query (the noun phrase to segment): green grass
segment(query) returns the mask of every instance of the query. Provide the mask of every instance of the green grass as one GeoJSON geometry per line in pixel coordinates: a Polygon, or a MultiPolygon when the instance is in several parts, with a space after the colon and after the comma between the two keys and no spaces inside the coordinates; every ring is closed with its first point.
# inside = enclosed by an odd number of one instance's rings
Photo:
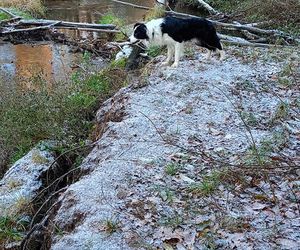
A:
{"type": "Polygon", "coordinates": [[[283,120],[287,119],[287,118],[289,114],[289,105],[287,103],[281,102],[276,106],[276,108],[272,116],[272,121],[270,122],[275,123],[277,121],[283,120]]]}
{"type": "Polygon", "coordinates": [[[248,126],[254,126],[258,125],[258,121],[254,114],[252,113],[254,112],[241,112],[240,114],[242,118],[245,122],[247,125],[248,126]]]}
{"type": "Polygon", "coordinates": [[[9,17],[6,13],[0,12],[0,21],[3,20],[9,19],[9,17]]]}
{"type": "Polygon", "coordinates": [[[110,235],[117,231],[120,227],[120,222],[115,219],[108,219],[104,221],[104,228],[105,232],[109,234],[110,235]]]}
{"type": "Polygon", "coordinates": [[[151,57],[155,57],[161,54],[162,54],[162,53],[165,49],[163,47],[155,45],[151,45],[146,51],[149,56],[151,57]]]}
{"type": "Polygon", "coordinates": [[[178,164],[174,163],[170,163],[166,165],[164,169],[165,173],[168,175],[169,175],[173,176],[177,174],[180,169],[180,166],[178,164]]]}
{"type": "Polygon", "coordinates": [[[145,21],[149,21],[153,19],[160,18],[165,16],[165,13],[164,8],[160,7],[162,6],[156,5],[155,6],[155,7],[147,12],[147,13],[145,17],[145,21]]]}
{"type": "Polygon", "coordinates": [[[115,60],[110,63],[110,67],[113,68],[125,69],[127,61],[127,58],[123,57],[125,58],[117,59],[119,60],[115,60]]]}
{"type": "Polygon", "coordinates": [[[98,22],[100,24],[113,24],[117,26],[117,28],[121,30],[122,32],[123,33],[111,34],[110,35],[112,40],[121,41],[119,40],[124,40],[126,39],[125,32],[125,20],[122,19],[115,15],[113,12],[109,11],[109,12],[102,16],[98,22]]]}
{"type": "MultiPolygon", "coordinates": [[[[24,19],[32,19],[35,17],[32,17],[36,14],[26,11],[27,10],[22,10],[15,8],[10,8],[10,11],[14,14],[23,18],[24,19]]],[[[44,12],[40,13],[43,14],[43,13],[44,12]]]]}
{"type": "Polygon", "coordinates": [[[109,67],[99,72],[79,71],[73,74],[69,82],[59,83],[50,90],[47,86],[47,83],[41,79],[35,83],[36,90],[19,90],[3,88],[0,94],[0,150],[2,155],[6,155],[6,164],[1,166],[1,170],[8,167],[7,162],[11,164],[27,153],[34,145],[43,140],[54,140],[62,148],[69,148],[78,145],[89,137],[94,126],[94,121],[95,112],[101,103],[123,86],[126,79],[126,73],[120,68],[109,67]]]}
{"type": "Polygon", "coordinates": [[[125,21],[114,14],[113,12],[109,11],[109,12],[102,16],[99,21],[98,23],[103,24],[113,24],[119,27],[119,28],[124,26],[125,25],[125,21]]]}
{"type": "Polygon", "coordinates": [[[171,216],[168,216],[164,217],[160,220],[160,224],[164,226],[174,228],[174,229],[181,225],[184,221],[182,217],[179,215],[175,215],[171,216]]]}
{"type": "Polygon", "coordinates": [[[283,128],[281,128],[271,134],[271,136],[264,138],[261,140],[259,145],[254,148],[254,146],[251,146],[248,151],[248,154],[244,162],[248,165],[253,165],[251,164],[260,165],[270,163],[271,161],[270,157],[272,153],[278,153],[285,146],[288,141],[289,136],[287,131],[283,128]]]}
{"type": "Polygon", "coordinates": [[[24,235],[28,221],[24,219],[22,219],[15,217],[5,216],[1,216],[0,219],[0,245],[2,245],[10,241],[17,241],[21,240],[24,235]]]}
{"type": "Polygon", "coordinates": [[[200,182],[193,183],[189,186],[188,191],[193,194],[198,195],[208,196],[213,194],[217,189],[221,183],[222,173],[218,171],[214,171],[208,175],[203,177],[203,180],[200,182]]]}

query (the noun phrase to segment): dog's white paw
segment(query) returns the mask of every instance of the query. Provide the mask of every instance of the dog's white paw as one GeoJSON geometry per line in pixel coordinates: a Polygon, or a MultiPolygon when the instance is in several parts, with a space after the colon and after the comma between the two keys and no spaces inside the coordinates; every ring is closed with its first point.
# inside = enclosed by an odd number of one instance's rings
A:
{"type": "Polygon", "coordinates": [[[178,67],[178,63],[174,62],[171,66],[173,68],[177,68],[178,67]]]}
{"type": "Polygon", "coordinates": [[[166,67],[164,66],[169,66],[170,64],[170,62],[166,61],[164,62],[162,62],[161,66],[166,67]]]}
{"type": "Polygon", "coordinates": [[[222,61],[226,59],[225,53],[222,49],[220,52],[219,50],[220,55],[220,59],[218,60],[222,61]]]}

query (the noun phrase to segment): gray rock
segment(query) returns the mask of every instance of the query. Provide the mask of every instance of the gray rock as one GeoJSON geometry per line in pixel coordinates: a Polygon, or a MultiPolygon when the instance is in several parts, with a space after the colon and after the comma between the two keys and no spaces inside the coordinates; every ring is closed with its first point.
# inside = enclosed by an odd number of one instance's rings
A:
{"type": "MultiPolygon", "coordinates": [[[[74,184],[61,196],[62,204],[55,218],[55,223],[65,234],[53,238],[52,250],[70,249],[74,250],[87,249],[103,250],[124,249],[133,249],[135,240],[141,243],[161,242],[161,239],[153,239],[157,226],[149,218],[154,201],[160,202],[160,196],[150,197],[147,191],[156,186],[163,185],[165,180],[164,167],[160,162],[171,155],[180,151],[176,144],[183,148],[188,147],[190,143],[195,143],[206,152],[220,151],[222,147],[222,153],[229,151],[237,154],[245,152],[250,145],[249,135],[233,104],[242,104],[246,108],[250,106],[258,112],[267,109],[273,110],[277,102],[276,96],[259,90],[256,95],[244,94],[245,98],[241,100],[235,97],[231,92],[237,82],[244,84],[246,80],[255,83],[259,89],[263,80],[268,80],[268,76],[280,71],[282,65],[275,65],[261,61],[253,63],[246,63],[229,55],[225,62],[213,61],[209,63],[198,60],[181,60],[179,68],[161,67],[160,63],[154,65],[146,86],[139,89],[124,88],[112,98],[105,102],[104,106],[97,114],[97,121],[105,127],[104,132],[95,147],[83,163],[82,168],[87,169],[91,172],[74,184]],[[118,220],[120,229],[108,237],[105,222],[118,220]],[[137,208],[145,211],[145,217],[141,219],[134,217],[137,208]],[[190,137],[200,139],[189,142],[190,137]]],[[[253,127],[252,132],[253,139],[258,142],[270,134],[267,130],[253,127]]],[[[167,209],[158,206],[162,214],[169,214],[167,209]]],[[[191,176],[184,179],[191,181],[191,176]]],[[[196,168],[190,167],[189,172],[196,168]]]]}
{"type": "Polygon", "coordinates": [[[40,146],[38,146],[33,149],[26,155],[17,161],[6,173],[0,182],[0,216],[4,216],[8,214],[13,214],[17,213],[21,206],[26,206],[29,201],[36,195],[38,190],[41,188],[42,184],[40,177],[47,171],[54,159],[54,155],[46,150],[42,150],[40,146]]]}

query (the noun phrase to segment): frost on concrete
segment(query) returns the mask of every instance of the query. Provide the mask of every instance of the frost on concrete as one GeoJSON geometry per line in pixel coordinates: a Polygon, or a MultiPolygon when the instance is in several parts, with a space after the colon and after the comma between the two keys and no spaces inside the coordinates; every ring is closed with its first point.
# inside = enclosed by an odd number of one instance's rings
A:
{"type": "Polygon", "coordinates": [[[0,216],[4,216],[8,214],[15,214],[16,210],[20,209],[19,205],[27,205],[30,201],[37,193],[37,191],[41,188],[42,184],[41,176],[47,171],[54,160],[54,155],[47,150],[42,148],[45,146],[40,145],[31,150],[30,152],[13,164],[13,165],[6,173],[0,182],[0,216]]]}
{"type": "MultiPolygon", "coordinates": [[[[203,182],[203,175],[211,172],[213,168],[222,169],[224,159],[232,163],[239,163],[255,143],[258,148],[267,140],[274,137],[275,131],[281,131],[287,140],[280,148],[283,155],[296,156],[299,151],[299,144],[296,139],[299,135],[300,121],[288,110],[284,120],[276,119],[278,105],[284,101],[292,106],[297,96],[296,92],[277,86],[277,78],[286,62],[269,57],[271,52],[264,50],[249,50],[241,48],[229,50],[227,61],[204,62],[201,56],[185,59],[177,69],[160,67],[160,61],[164,60],[160,56],[152,67],[147,86],[140,88],[131,87],[123,89],[114,97],[107,101],[97,116],[98,121],[108,123],[105,132],[84,162],[82,168],[91,170],[88,174],[69,188],[61,198],[62,204],[55,218],[55,224],[64,233],[53,237],[52,249],[96,249],[147,249],[154,247],[169,249],[204,249],[208,246],[221,247],[220,249],[231,249],[236,247],[242,249],[273,249],[277,247],[293,250],[299,240],[299,222],[296,218],[297,206],[295,202],[288,203],[289,199],[284,192],[288,189],[288,185],[297,185],[294,179],[288,184],[281,177],[277,177],[278,189],[274,190],[269,183],[258,182],[254,177],[245,178],[251,183],[257,181],[259,187],[244,188],[242,184],[237,182],[235,187],[228,190],[228,185],[221,184],[216,187],[216,197],[200,197],[189,191],[191,184],[203,182]],[[281,197],[281,201],[273,206],[264,203],[265,196],[273,193],[277,197],[281,197]],[[178,164],[178,169],[174,176],[167,175],[165,169],[169,163],[178,164]],[[117,227],[116,233],[108,234],[108,222],[114,223],[117,227]],[[278,208],[283,204],[289,204],[289,209],[280,215],[278,208]],[[278,218],[281,222],[278,233],[269,229],[276,224],[278,218]],[[207,155],[212,155],[220,160],[213,163],[207,155]],[[290,216],[290,221],[281,221],[286,216],[290,216]],[[239,196],[236,192],[246,191],[239,196]],[[267,219],[268,225],[263,224],[267,219]],[[265,192],[264,196],[258,192],[265,192]]],[[[286,56],[277,51],[276,57],[286,56]]]]}

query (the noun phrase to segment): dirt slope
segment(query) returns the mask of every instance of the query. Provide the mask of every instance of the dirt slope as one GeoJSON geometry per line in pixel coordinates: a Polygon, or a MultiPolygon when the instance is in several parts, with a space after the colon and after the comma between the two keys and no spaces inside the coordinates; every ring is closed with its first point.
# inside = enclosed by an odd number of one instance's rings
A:
{"type": "Polygon", "coordinates": [[[299,138],[300,134],[299,101],[299,56],[292,50],[273,50],[230,48],[227,53],[227,58],[223,63],[213,59],[210,63],[204,62],[204,55],[188,51],[188,55],[177,69],[160,67],[163,56],[156,59],[144,72],[150,75],[140,79],[139,87],[133,85],[120,91],[115,97],[107,101],[97,116],[100,123],[106,117],[111,117],[107,130],[81,166],[91,172],[71,186],[62,197],[62,203],[54,222],[61,232],[53,237],[52,249],[59,250],[78,249],[151,249],[157,247],[167,249],[266,249],[298,249],[300,240],[299,197],[299,138]]]}

